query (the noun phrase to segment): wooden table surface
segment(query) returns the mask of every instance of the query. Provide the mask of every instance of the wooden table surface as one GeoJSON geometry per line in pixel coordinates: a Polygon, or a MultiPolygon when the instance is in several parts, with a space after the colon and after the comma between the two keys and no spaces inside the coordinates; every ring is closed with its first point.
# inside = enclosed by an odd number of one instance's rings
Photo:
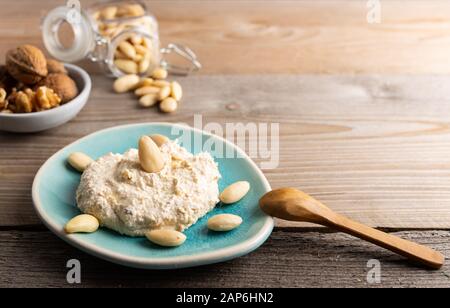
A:
{"type": "MultiPolygon", "coordinates": [[[[205,68],[198,75],[179,79],[185,91],[184,103],[175,115],[163,115],[154,110],[140,110],[131,95],[117,95],[111,92],[111,80],[99,74],[91,64],[81,63],[92,75],[94,87],[88,104],[76,119],[60,127],[38,134],[20,134],[0,133],[0,286],[69,286],[65,280],[67,259],[78,258],[82,264],[82,286],[168,286],[172,287],[239,286],[246,287],[407,286],[450,287],[450,267],[432,272],[412,266],[391,253],[347,236],[307,225],[279,221],[271,238],[258,250],[245,257],[225,263],[192,269],[158,272],[129,269],[102,261],[76,250],[58,239],[43,227],[33,210],[30,193],[33,176],[45,160],[62,147],[96,130],[121,124],[157,121],[193,123],[194,115],[202,114],[204,122],[228,123],[233,122],[280,123],[280,162],[277,169],[263,170],[273,187],[295,186],[315,196],[337,211],[365,223],[433,247],[450,257],[450,76],[450,62],[445,60],[450,52],[450,1],[382,1],[382,22],[374,26],[367,23],[365,1],[230,1],[150,1],[150,6],[160,22],[162,41],[186,43],[197,52],[205,68]],[[381,284],[369,284],[366,279],[369,259],[379,259],[382,269],[381,284]],[[233,111],[226,107],[230,104],[237,106],[233,111]]],[[[0,60],[8,49],[20,43],[31,43],[42,46],[38,25],[42,15],[61,1],[8,1],[3,4],[0,13],[0,60]],[[36,9],[32,16],[24,7],[36,9]]],[[[83,8],[92,1],[81,1],[83,8]]],[[[264,160],[256,157],[257,164],[264,160]]]]}

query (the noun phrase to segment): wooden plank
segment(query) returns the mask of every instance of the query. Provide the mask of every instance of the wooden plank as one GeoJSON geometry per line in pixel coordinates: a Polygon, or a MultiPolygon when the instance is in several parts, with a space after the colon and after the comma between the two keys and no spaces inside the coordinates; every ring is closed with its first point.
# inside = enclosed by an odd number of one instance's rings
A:
{"type": "MultiPolygon", "coordinates": [[[[399,257],[376,247],[343,234],[332,234],[312,232],[290,232],[276,231],[266,243],[256,251],[244,257],[224,263],[188,269],[165,271],[155,271],[131,269],[106,262],[78,251],[48,232],[2,231],[0,235],[0,287],[60,287],[69,286],[66,281],[66,261],[75,258],[81,261],[81,287],[262,287],[450,287],[450,269],[448,265],[437,271],[430,271],[412,266],[399,257]],[[381,262],[381,284],[371,284],[367,283],[367,261],[374,258],[381,262]]],[[[429,231],[425,232],[401,232],[395,234],[425,244],[441,251],[448,256],[450,252],[450,234],[442,231],[429,231]]]]}
{"type": "MultiPolygon", "coordinates": [[[[450,77],[416,76],[387,77],[291,76],[275,76],[194,76],[180,80],[185,90],[185,98],[178,113],[171,115],[162,115],[155,109],[141,110],[132,95],[116,95],[110,91],[111,81],[101,77],[94,77],[95,86],[89,103],[77,118],[63,126],[38,134],[16,134],[0,133],[0,226],[30,225],[39,223],[31,204],[30,190],[34,175],[43,162],[57,150],[83,136],[100,129],[121,124],[157,121],[182,122],[193,125],[194,114],[203,115],[203,124],[214,122],[221,124],[241,122],[270,123],[275,121],[280,123],[280,163],[278,168],[264,171],[273,187],[295,186],[313,195],[338,212],[375,227],[400,228],[450,228],[450,131],[448,121],[450,117],[450,77]],[[232,102],[239,109],[231,110],[226,108],[232,102]]],[[[279,226],[292,226],[292,224],[279,222],[279,226]]]]}
{"type": "MultiPolygon", "coordinates": [[[[208,74],[227,73],[231,74],[256,73],[450,73],[450,64],[447,60],[450,53],[449,22],[450,2],[443,0],[413,0],[406,3],[400,0],[381,1],[381,24],[368,24],[366,18],[367,12],[366,1],[343,1],[339,0],[317,1],[269,1],[265,0],[235,1],[224,0],[220,1],[146,1],[160,22],[162,43],[177,42],[189,45],[197,52],[204,65],[202,72],[208,74]]],[[[0,15],[0,59],[2,59],[7,49],[20,43],[33,43],[41,46],[40,19],[48,10],[63,3],[55,0],[36,1],[32,0],[9,1],[4,1],[0,15]],[[33,8],[33,14],[23,8],[33,8]]],[[[82,0],[82,7],[87,8],[94,0],[82,0]]]]}

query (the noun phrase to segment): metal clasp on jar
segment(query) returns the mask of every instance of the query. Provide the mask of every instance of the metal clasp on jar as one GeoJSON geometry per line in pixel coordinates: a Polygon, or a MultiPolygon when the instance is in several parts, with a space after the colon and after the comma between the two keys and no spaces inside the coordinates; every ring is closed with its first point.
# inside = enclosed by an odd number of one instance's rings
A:
{"type": "Polygon", "coordinates": [[[169,55],[173,53],[176,54],[185,59],[188,60],[191,65],[189,66],[183,66],[172,64],[163,57],[160,63],[161,66],[166,69],[170,72],[174,74],[183,75],[187,75],[194,72],[200,70],[202,66],[198,59],[196,55],[191,49],[186,46],[181,45],[173,43],[171,43],[166,47],[161,49],[161,53],[164,57],[164,55],[169,55]]]}

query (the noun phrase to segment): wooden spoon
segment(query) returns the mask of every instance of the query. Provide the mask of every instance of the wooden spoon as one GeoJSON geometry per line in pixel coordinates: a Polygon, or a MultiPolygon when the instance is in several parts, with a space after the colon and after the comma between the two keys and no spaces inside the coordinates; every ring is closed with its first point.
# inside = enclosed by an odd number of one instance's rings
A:
{"type": "Polygon", "coordinates": [[[444,263],[444,256],[440,253],[427,247],[400,238],[372,228],[349,219],[332,211],[332,210],[317,200],[305,193],[294,188],[281,188],[270,192],[264,195],[260,200],[259,204],[263,211],[269,215],[286,220],[308,222],[323,225],[352,235],[392,251],[414,261],[418,262],[433,269],[440,269],[444,263]]]}

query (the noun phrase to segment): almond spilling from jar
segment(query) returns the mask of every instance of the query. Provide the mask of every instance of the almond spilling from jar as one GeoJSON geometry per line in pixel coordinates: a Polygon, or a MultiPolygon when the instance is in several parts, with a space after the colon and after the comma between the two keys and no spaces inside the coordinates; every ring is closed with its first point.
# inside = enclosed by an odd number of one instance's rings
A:
{"type": "Polygon", "coordinates": [[[234,229],[238,227],[242,222],[242,218],[239,216],[231,214],[220,214],[212,217],[208,220],[207,225],[208,229],[219,232],[229,231],[234,229]]]}
{"type": "Polygon", "coordinates": [[[182,93],[183,94],[181,85],[178,82],[174,81],[171,84],[171,94],[170,94],[175,100],[180,101],[182,97],[182,93]]]}
{"type": "Polygon", "coordinates": [[[162,88],[165,87],[170,87],[170,83],[168,81],[162,80],[154,80],[152,84],[154,86],[162,88]]]}
{"type": "Polygon", "coordinates": [[[158,94],[161,90],[160,88],[152,86],[143,86],[145,87],[141,87],[135,90],[135,95],[140,97],[149,94],[154,94],[154,95],[158,94]]]}
{"type": "Polygon", "coordinates": [[[158,94],[158,100],[162,101],[170,96],[171,92],[171,90],[170,86],[166,86],[161,88],[158,94]]]}
{"type": "Polygon", "coordinates": [[[99,227],[99,222],[97,218],[91,215],[87,214],[83,214],[77,216],[73,218],[65,225],[64,229],[66,233],[91,233],[97,231],[99,227]]]}
{"type": "Polygon", "coordinates": [[[176,111],[178,107],[178,102],[174,99],[171,97],[167,97],[161,102],[159,106],[161,111],[165,113],[171,113],[176,111]]]}
{"type": "Polygon", "coordinates": [[[171,140],[167,137],[163,135],[159,134],[154,134],[149,137],[160,147],[164,144],[170,141],[171,140]]]}
{"type": "Polygon", "coordinates": [[[186,236],[182,233],[175,230],[167,229],[159,229],[157,230],[152,230],[146,233],[146,237],[152,242],[158,245],[166,247],[174,247],[182,245],[185,241],[186,240],[186,236]]]}
{"type": "Polygon", "coordinates": [[[139,159],[141,167],[147,172],[151,173],[155,173],[161,171],[164,166],[164,160],[159,148],[155,142],[148,136],[142,136],[139,141],[139,159]]]}
{"type": "Polygon", "coordinates": [[[140,106],[145,107],[145,108],[154,106],[158,101],[157,96],[156,94],[150,93],[143,96],[139,99],[139,102],[140,106]]]}
{"type": "Polygon", "coordinates": [[[137,84],[137,88],[139,88],[149,86],[153,86],[154,80],[152,78],[148,78],[149,77],[145,78],[141,78],[141,79],[138,85],[137,84]]]}
{"type": "Polygon", "coordinates": [[[139,73],[143,74],[143,73],[147,72],[150,66],[151,62],[151,58],[149,54],[148,54],[141,56],[142,58],[143,59],[139,60],[138,69],[139,69],[139,73]]]}
{"type": "Polygon", "coordinates": [[[87,168],[94,160],[85,154],[80,152],[75,152],[71,154],[70,154],[68,158],[68,163],[75,169],[80,172],[84,172],[87,168]]]}
{"type": "Polygon", "coordinates": [[[250,188],[250,186],[249,182],[245,181],[239,181],[232,184],[223,190],[219,197],[220,201],[225,204],[231,204],[237,202],[243,198],[248,192],[250,188]]]}
{"type": "Polygon", "coordinates": [[[168,74],[167,70],[166,70],[162,68],[156,68],[152,73],[152,78],[162,80],[167,78],[168,74]]]}
{"type": "Polygon", "coordinates": [[[123,93],[129,91],[133,89],[140,83],[140,79],[138,75],[133,74],[131,75],[126,75],[118,78],[115,82],[113,87],[116,93],[123,93]]]}

